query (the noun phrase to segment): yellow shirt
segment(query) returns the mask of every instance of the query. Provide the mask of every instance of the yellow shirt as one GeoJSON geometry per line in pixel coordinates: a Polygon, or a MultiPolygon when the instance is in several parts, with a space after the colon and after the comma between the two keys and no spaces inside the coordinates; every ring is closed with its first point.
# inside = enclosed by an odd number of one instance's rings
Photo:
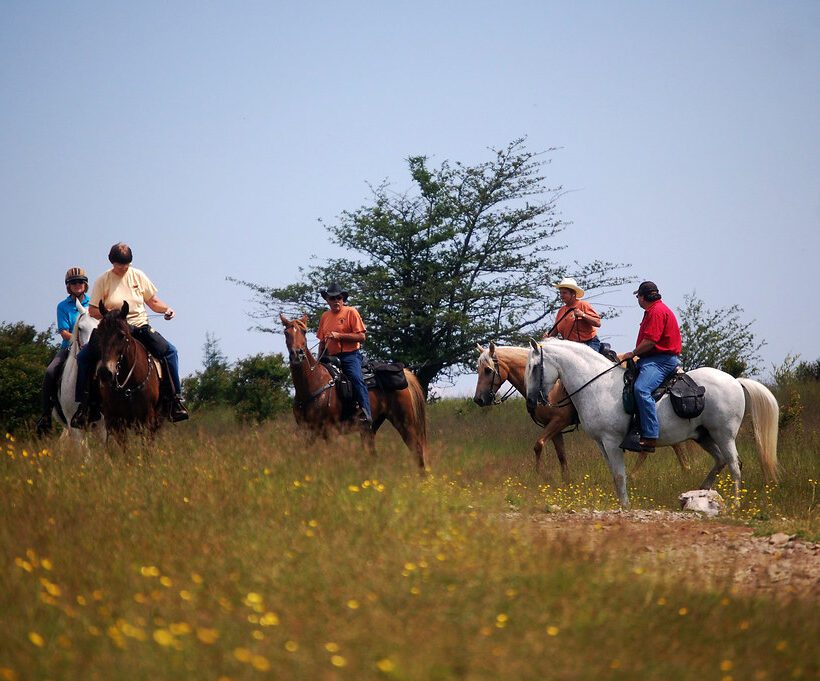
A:
{"type": "Polygon", "coordinates": [[[157,289],[148,277],[140,270],[130,266],[126,273],[121,277],[115,274],[113,270],[109,270],[96,279],[93,285],[90,297],[90,304],[99,308],[101,301],[108,310],[119,310],[124,302],[128,303],[129,309],[126,321],[133,326],[138,327],[148,324],[148,317],[145,307],[145,302],[151,299],[157,293],[157,289]]]}

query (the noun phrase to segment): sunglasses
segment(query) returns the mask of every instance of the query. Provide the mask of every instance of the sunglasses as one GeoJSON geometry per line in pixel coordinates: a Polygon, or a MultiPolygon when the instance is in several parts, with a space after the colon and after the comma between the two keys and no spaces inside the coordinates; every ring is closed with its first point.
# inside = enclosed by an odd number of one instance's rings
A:
{"type": "Polygon", "coordinates": [[[342,300],[343,296],[339,295],[334,295],[336,296],[327,296],[327,300],[331,301],[342,300]]]}
{"type": "Polygon", "coordinates": [[[68,281],[69,286],[70,285],[79,284],[83,284],[87,283],[86,280],[78,279],[72,279],[68,281]]]}

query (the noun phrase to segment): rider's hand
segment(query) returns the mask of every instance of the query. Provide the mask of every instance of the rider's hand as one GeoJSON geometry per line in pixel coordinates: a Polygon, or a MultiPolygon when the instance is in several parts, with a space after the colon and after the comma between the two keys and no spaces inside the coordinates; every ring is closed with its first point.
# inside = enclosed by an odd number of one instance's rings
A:
{"type": "Polygon", "coordinates": [[[164,315],[165,320],[169,320],[173,319],[175,315],[175,310],[174,312],[173,308],[168,307],[165,312],[164,315]]]}

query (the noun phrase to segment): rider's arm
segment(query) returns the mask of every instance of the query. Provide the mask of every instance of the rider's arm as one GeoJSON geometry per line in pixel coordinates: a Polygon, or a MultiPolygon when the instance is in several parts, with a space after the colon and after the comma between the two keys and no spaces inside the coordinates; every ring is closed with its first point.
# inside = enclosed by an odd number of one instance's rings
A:
{"type": "Polygon", "coordinates": [[[168,305],[155,295],[146,301],[146,305],[153,311],[164,315],[165,319],[169,320],[173,318],[176,312],[168,305]]]}
{"type": "Polygon", "coordinates": [[[89,305],[89,315],[93,318],[98,320],[102,320],[102,315],[99,310],[99,307],[94,305],[89,305]]]}
{"type": "Polygon", "coordinates": [[[643,339],[635,348],[634,350],[626,354],[625,359],[630,359],[636,356],[642,356],[649,351],[655,348],[655,342],[649,339],[643,339]]]}
{"type": "Polygon", "coordinates": [[[71,339],[71,333],[64,329],[60,329],[59,334],[63,340],[70,341],[71,339]]]}

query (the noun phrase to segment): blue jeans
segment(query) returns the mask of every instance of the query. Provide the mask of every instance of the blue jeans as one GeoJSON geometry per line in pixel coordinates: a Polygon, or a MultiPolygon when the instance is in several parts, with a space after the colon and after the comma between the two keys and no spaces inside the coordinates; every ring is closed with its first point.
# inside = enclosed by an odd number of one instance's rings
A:
{"type": "Polygon", "coordinates": [[[586,341],[582,341],[583,343],[591,348],[597,352],[600,352],[601,342],[597,335],[592,338],[586,341]]]}
{"type": "Polygon", "coordinates": [[[351,382],[356,400],[368,417],[372,420],[368,391],[362,375],[362,356],[359,350],[340,353],[336,355],[340,362],[344,373],[351,382]]]}
{"type": "Polygon", "coordinates": [[[652,393],[663,381],[670,374],[679,366],[679,359],[677,355],[657,354],[641,358],[638,362],[639,374],[634,385],[634,393],[641,426],[641,435],[646,438],[658,439],[659,435],[659,425],[657,417],[655,401],[652,397],[652,393]]]}

